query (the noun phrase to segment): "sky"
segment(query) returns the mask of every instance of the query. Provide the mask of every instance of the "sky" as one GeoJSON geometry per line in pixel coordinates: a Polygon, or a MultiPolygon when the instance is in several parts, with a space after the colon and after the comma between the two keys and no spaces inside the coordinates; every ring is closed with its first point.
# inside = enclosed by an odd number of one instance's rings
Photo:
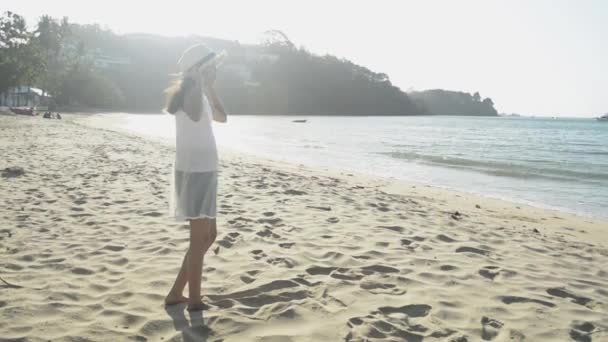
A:
{"type": "Polygon", "coordinates": [[[169,36],[179,36],[195,34],[253,43],[258,42],[265,30],[276,29],[285,32],[292,42],[316,54],[330,54],[353,61],[374,71],[388,74],[393,84],[405,91],[441,88],[469,92],[479,91],[482,97],[491,97],[499,112],[528,115],[593,117],[608,112],[608,0],[471,0],[447,1],[432,0],[316,1],[235,0],[199,1],[175,0],[168,1],[110,0],[99,1],[47,0],[0,0],[0,11],[10,10],[24,16],[32,26],[43,13],[58,17],[66,16],[74,23],[98,23],[118,33],[146,32],[169,36]]]}

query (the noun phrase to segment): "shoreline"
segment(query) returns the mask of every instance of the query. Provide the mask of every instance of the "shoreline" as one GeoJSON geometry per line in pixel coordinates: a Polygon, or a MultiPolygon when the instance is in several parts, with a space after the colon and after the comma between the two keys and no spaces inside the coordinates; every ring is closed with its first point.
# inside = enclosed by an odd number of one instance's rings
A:
{"type": "MultiPolygon", "coordinates": [[[[480,199],[481,201],[485,199],[506,202],[515,206],[522,206],[544,211],[556,212],[566,214],[573,215],[582,219],[587,219],[604,222],[608,225],[608,217],[603,217],[590,212],[583,212],[568,208],[555,206],[540,202],[536,202],[518,198],[489,193],[481,193],[473,190],[469,191],[455,187],[397,178],[378,175],[369,174],[348,170],[326,168],[321,166],[305,164],[290,161],[275,159],[268,157],[236,150],[230,148],[218,146],[220,157],[225,153],[232,156],[237,156],[241,155],[248,158],[248,160],[257,160],[276,165],[274,166],[287,165],[295,166],[298,165],[306,166],[309,172],[315,172],[322,171],[333,175],[348,174],[352,174],[355,178],[359,177],[369,180],[377,179],[393,183],[398,186],[401,182],[404,188],[409,186],[426,187],[430,187],[441,191],[452,192],[466,196],[472,196],[480,199]]],[[[99,125],[91,123],[79,122],[78,117],[82,116],[82,113],[77,114],[68,114],[72,117],[72,123],[85,126],[90,128],[105,129],[135,136],[145,139],[166,144],[171,147],[172,143],[161,137],[147,136],[138,132],[124,128],[99,125]]],[[[111,114],[119,114],[128,115],[127,113],[108,113],[111,114]]],[[[90,115],[88,112],[83,115],[90,115]]]]}
{"type": "MultiPolygon", "coordinates": [[[[276,169],[294,172],[302,171],[312,174],[320,174],[327,177],[337,178],[343,181],[365,184],[372,184],[376,187],[386,192],[401,196],[435,198],[448,200],[453,211],[477,210],[479,209],[504,210],[508,212],[520,211],[525,215],[529,215],[541,217],[548,216],[584,227],[593,231],[594,236],[577,235],[577,237],[588,242],[601,243],[608,247],[608,227],[608,219],[587,216],[553,208],[547,208],[525,203],[520,203],[483,194],[479,194],[427,184],[356,173],[348,171],[326,169],[308,165],[285,162],[261,157],[237,151],[222,151],[231,159],[239,159],[253,164],[258,163],[270,166],[276,169]],[[477,208],[481,203],[487,203],[483,208],[477,208]]],[[[559,222],[544,222],[555,229],[559,222]]],[[[220,160],[222,154],[220,149],[220,160]]]]}
{"type": "Polygon", "coordinates": [[[280,341],[397,340],[462,341],[480,340],[513,341],[600,340],[608,335],[608,270],[608,233],[605,222],[447,190],[266,160],[250,155],[221,152],[218,203],[218,238],[205,258],[202,295],[206,310],[189,316],[183,305],[165,308],[162,303],[188,247],[188,227],[168,218],[168,179],[174,151],[168,146],[136,135],[43,118],[0,116],[0,150],[5,157],[0,169],[15,166],[24,168],[24,175],[2,174],[0,189],[6,195],[0,206],[0,249],[3,253],[0,268],[3,295],[0,299],[0,330],[3,338],[37,341],[82,339],[178,341],[200,340],[225,341],[276,340],[280,341]]]}
{"type": "Polygon", "coordinates": [[[480,199],[478,201],[489,200],[504,202],[514,206],[521,206],[533,209],[572,215],[581,219],[586,219],[608,223],[608,218],[585,212],[580,212],[573,209],[553,206],[545,203],[529,201],[528,200],[488,193],[482,193],[474,191],[469,191],[453,187],[411,180],[401,179],[393,177],[385,177],[378,175],[368,174],[347,170],[333,169],[325,168],[313,165],[300,164],[288,161],[283,161],[234,150],[226,149],[229,154],[237,155],[241,154],[249,157],[253,159],[260,159],[267,163],[301,165],[307,167],[309,172],[324,172],[335,175],[346,175],[351,174],[356,178],[362,178],[370,180],[380,180],[392,183],[401,188],[414,187],[421,187],[431,188],[441,192],[453,193],[454,195],[469,196],[480,199]]]}

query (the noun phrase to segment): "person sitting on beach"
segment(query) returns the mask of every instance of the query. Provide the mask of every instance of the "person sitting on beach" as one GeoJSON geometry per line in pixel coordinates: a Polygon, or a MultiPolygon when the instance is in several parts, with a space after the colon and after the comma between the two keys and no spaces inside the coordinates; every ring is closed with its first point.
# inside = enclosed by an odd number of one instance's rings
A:
{"type": "Polygon", "coordinates": [[[188,48],[181,57],[178,63],[182,77],[168,89],[168,102],[166,111],[175,116],[176,128],[176,155],[174,169],[171,215],[178,221],[189,221],[190,231],[189,247],[184,257],[181,268],[171,289],[165,299],[165,304],[170,305],[188,302],[188,311],[196,311],[204,309],[201,299],[201,286],[202,268],[204,256],[217,237],[216,214],[217,180],[218,160],[216,144],[211,124],[212,120],[226,123],[226,112],[214,88],[216,69],[224,54],[215,54],[204,45],[200,44],[188,48]],[[187,283],[189,288],[189,299],[182,295],[187,283]]]}

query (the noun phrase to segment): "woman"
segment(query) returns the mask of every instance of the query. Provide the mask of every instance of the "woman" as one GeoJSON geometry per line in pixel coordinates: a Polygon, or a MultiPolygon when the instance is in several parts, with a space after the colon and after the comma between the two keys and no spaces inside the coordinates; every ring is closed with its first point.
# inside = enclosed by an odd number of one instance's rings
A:
{"type": "Polygon", "coordinates": [[[167,112],[175,115],[176,131],[176,156],[174,170],[174,177],[172,215],[179,221],[189,220],[190,230],[190,244],[174,284],[165,300],[165,305],[170,305],[187,302],[189,311],[202,311],[201,288],[202,267],[204,256],[217,237],[216,218],[217,174],[218,162],[217,151],[211,121],[226,122],[226,112],[214,88],[217,67],[223,56],[214,53],[201,43],[191,47],[184,52],[178,63],[183,77],[168,90],[169,96],[167,112]],[[187,283],[189,287],[189,299],[182,294],[187,283]]]}

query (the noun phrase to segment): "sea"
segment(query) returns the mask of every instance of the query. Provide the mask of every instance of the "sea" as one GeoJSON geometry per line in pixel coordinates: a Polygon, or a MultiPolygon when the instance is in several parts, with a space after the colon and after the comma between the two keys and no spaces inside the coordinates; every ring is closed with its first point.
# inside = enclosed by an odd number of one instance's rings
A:
{"type": "MultiPolygon", "coordinates": [[[[555,209],[608,220],[608,124],[591,119],[503,117],[435,116],[297,116],[229,115],[228,123],[214,123],[214,130],[220,150],[224,148],[279,161],[420,183],[546,208],[555,209]],[[293,120],[307,120],[304,124],[293,120]]],[[[86,124],[126,132],[175,145],[174,118],[167,114],[121,114],[98,114],[77,119],[86,124]]]]}

